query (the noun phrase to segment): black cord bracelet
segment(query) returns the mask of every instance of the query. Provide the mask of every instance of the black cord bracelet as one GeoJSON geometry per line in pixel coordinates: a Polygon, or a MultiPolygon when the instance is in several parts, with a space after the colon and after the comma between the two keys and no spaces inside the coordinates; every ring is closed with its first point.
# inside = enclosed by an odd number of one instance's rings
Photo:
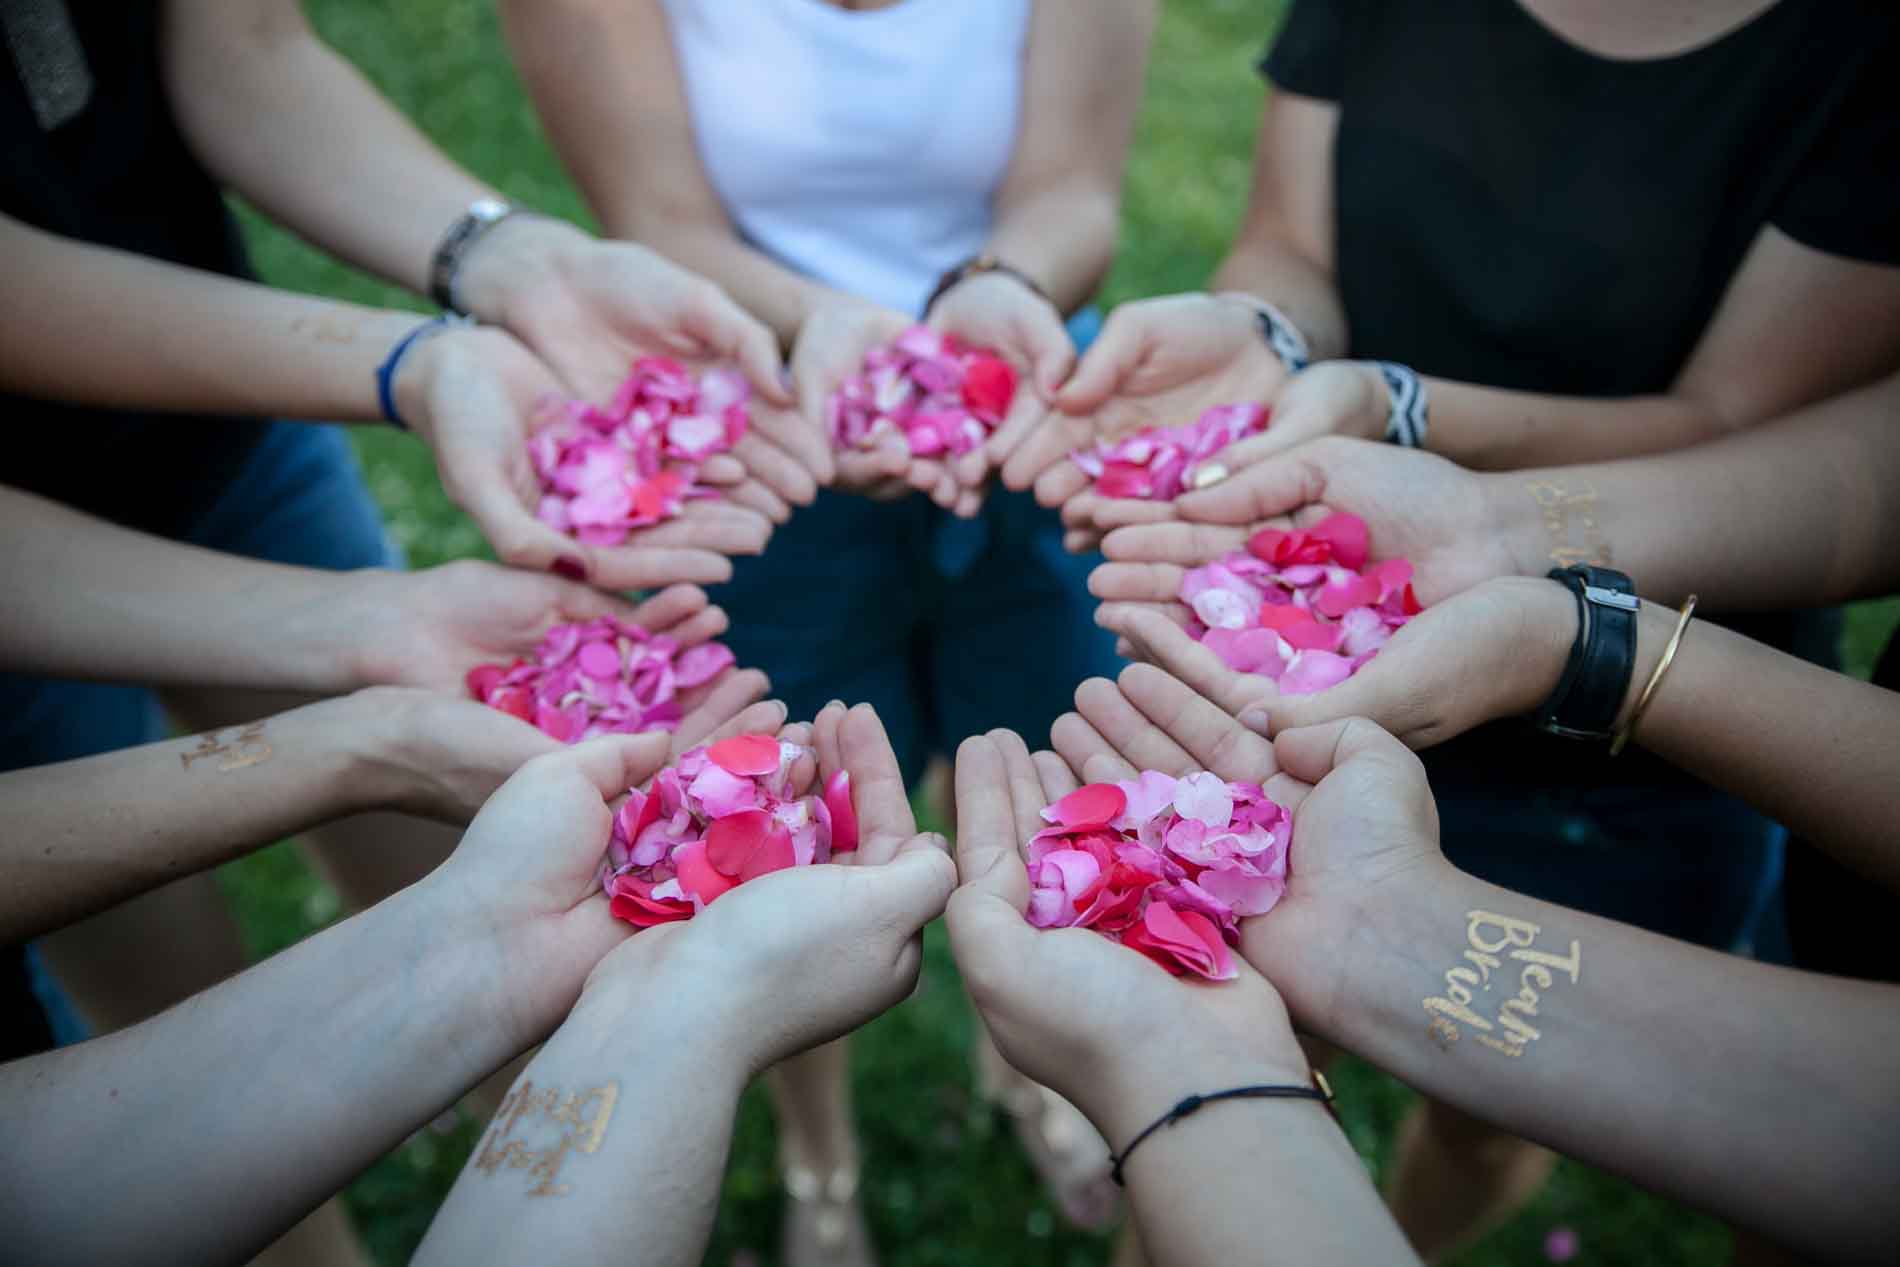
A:
{"type": "Polygon", "coordinates": [[[1219,1101],[1237,1099],[1300,1099],[1318,1101],[1333,1112],[1333,1098],[1330,1087],[1316,1070],[1313,1085],[1250,1085],[1211,1093],[1190,1095],[1175,1104],[1168,1112],[1144,1129],[1117,1155],[1111,1157],[1112,1166],[1111,1177],[1117,1186],[1125,1186],[1124,1167],[1135,1149],[1160,1129],[1171,1126],[1196,1112],[1205,1105],[1219,1101]]]}

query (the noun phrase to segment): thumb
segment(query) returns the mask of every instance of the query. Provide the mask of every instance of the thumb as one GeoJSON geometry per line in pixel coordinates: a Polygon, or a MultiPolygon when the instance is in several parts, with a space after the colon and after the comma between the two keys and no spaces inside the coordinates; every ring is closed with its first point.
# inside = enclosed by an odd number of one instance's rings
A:
{"type": "Polygon", "coordinates": [[[1086,415],[1094,412],[1113,396],[1148,352],[1148,330],[1140,314],[1132,308],[1121,308],[1112,312],[1101,333],[1082,358],[1073,375],[1054,397],[1054,405],[1060,411],[1074,415],[1086,415]]]}
{"type": "Polygon", "coordinates": [[[957,886],[957,870],[949,855],[947,840],[934,833],[925,833],[905,841],[891,861],[861,869],[869,882],[876,884],[876,916],[879,926],[890,928],[905,940],[915,935],[923,926],[943,913],[950,896],[957,886]]]}
{"type": "Polygon", "coordinates": [[[1042,312],[1027,335],[1031,373],[1038,393],[1044,401],[1052,400],[1075,365],[1076,352],[1065,328],[1051,310],[1042,312]]]}
{"type": "Polygon", "coordinates": [[[721,359],[735,362],[757,391],[770,402],[781,407],[792,404],[792,394],[785,384],[776,338],[766,326],[737,305],[723,290],[711,285],[686,305],[681,321],[686,332],[721,359]]]}
{"type": "Polygon", "coordinates": [[[541,522],[525,505],[522,495],[495,465],[483,464],[461,465],[452,473],[454,499],[475,521],[502,563],[531,570],[554,570],[571,580],[584,581],[595,575],[594,561],[588,548],[541,522]]]}
{"type": "Polygon", "coordinates": [[[1323,473],[1297,449],[1281,455],[1271,456],[1244,467],[1221,483],[1182,495],[1174,504],[1181,518],[1209,523],[1250,524],[1282,515],[1323,498],[1326,483],[1323,473]]]}
{"type": "Polygon", "coordinates": [[[1274,741],[1275,757],[1282,771],[1309,784],[1317,784],[1328,775],[1350,763],[1365,762],[1390,766],[1409,781],[1425,784],[1424,769],[1416,756],[1394,737],[1365,717],[1346,717],[1334,721],[1284,730],[1274,741]]]}

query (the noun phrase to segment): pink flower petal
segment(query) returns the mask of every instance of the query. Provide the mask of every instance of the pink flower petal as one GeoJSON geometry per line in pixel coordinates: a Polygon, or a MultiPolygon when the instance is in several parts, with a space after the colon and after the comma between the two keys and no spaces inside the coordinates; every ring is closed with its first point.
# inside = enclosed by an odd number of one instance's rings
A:
{"type": "Polygon", "coordinates": [[[859,845],[859,823],[851,795],[849,772],[841,769],[835,772],[824,786],[823,803],[830,817],[831,826],[830,835],[832,853],[840,853],[854,851],[859,845]]]}
{"type": "Polygon", "coordinates": [[[1059,824],[1066,829],[1104,826],[1123,812],[1127,803],[1126,794],[1116,784],[1091,784],[1077,789],[1042,811],[1043,820],[1059,824]]]}
{"type": "Polygon", "coordinates": [[[713,763],[733,775],[757,777],[775,773],[780,767],[780,743],[776,737],[757,733],[734,736],[710,745],[707,750],[707,757],[713,763]]]}
{"type": "Polygon", "coordinates": [[[1282,694],[1293,695],[1310,694],[1338,684],[1350,676],[1353,669],[1352,663],[1348,658],[1324,651],[1304,651],[1299,653],[1277,681],[1282,694]]]}

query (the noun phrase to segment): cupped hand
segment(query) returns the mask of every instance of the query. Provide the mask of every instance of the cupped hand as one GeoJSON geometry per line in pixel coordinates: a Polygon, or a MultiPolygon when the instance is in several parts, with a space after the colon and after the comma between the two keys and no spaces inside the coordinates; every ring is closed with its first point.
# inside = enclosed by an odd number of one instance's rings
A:
{"type": "Polygon", "coordinates": [[[590,994],[638,989],[656,973],[675,974],[694,989],[703,1024],[721,1027],[743,1046],[754,1071],[852,1030],[909,995],[921,966],[921,928],[942,912],[956,877],[941,837],[918,834],[894,753],[874,709],[833,704],[808,726],[787,727],[781,737],[812,745],[818,756],[808,772],[815,788],[839,769],[848,771],[860,832],[860,847],[831,864],[786,868],[731,889],[692,920],[650,928],[601,962],[587,986],[590,994]]]}
{"type": "Polygon", "coordinates": [[[1191,423],[1213,406],[1273,399],[1287,376],[1285,368],[1261,336],[1253,310],[1237,301],[1196,293],[1138,301],[1115,309],[1071,377],[1054,398],[1054,411],[1006,456],[1002,468],[1003,482],[1012,489],[1034,488],[1039,503],[1057,507],[1085,489],[1089,480],[1067,457],[1079,447],[1116,439],[1146,427],[1191,423]]]}
{"type": "MultiPolygon", "coordinates": [[[[1107,562],[1090,575],[1090,592],[1106,603],[1148,604],[1183,620],[1178,594],[1185,572],[1245,546],[1252,533],[1264,527],[1306,527],[1338,511],[1355,514],[1367,523],[1373,558],[1405,557],[1414,564],[1414,589],[1428,607],[1489,578],[1518,574],[1527,567],[1500,531],[1488,480],[1434,455],[1373,442],[1324,437],[1253,463],[1212,487],[1183,495],[1167,509],[1168,519],[1114,528],[1101,543],[1107,562]]],[[[1110,524],[1116,503],[1110,503],[1102,515],[1110,524]]]]}
{"type": "Polygon", "coordinates": [[[354,599],[331,612],[342,637],[360,647],[356,675],[361,683],[415,686],[456,695],[465,694],[464,676],[471,668],[528,655],[551,626],[612,616],[674,639],[684,648],[720,636],[730,621],[695,585],[673,585],[637,604],[560,577],[473,560],[463,560],[416,572],[363,571],[354,575],[354,599]]]}
{"type": "MultiPolygon", "coordinates": [[[[816,308],[803,322],[789,361],[799,412],[806,427],[829,448],[831,444],[828,403],[845,381],[860,372],[866,354],[877,345],[891,342],[913,323],[904,315],[864,300],[841,296],[816,308]]],[[[912,458],[907,443],[901,435],[886,434],[872,450],[835,452],[833,485],[879,500],[888,500],[911,493],[912,458]]],[[[939,475],[947,476],[936,463],[929,464],[939,475]]]]}
{"type": "Polygon", "coordinates": [[[1281,695],[1271,678],[1234,671],[1166,614],[1144,604],[1105,604],[1097,611],[1100,624],[1121,636],[1134,656],[1160,668],[1214,702],[1249,728],[1266,735],[1356,716],[1368,718],[1412,748],[1428,748],[1487,722],[1533,712],[1554,690],[1574,638],[1577,618],[1573,598],[1560,587],[1544,579],[1505,577],[1484,582],[1423,611],[1395,633],[1375,657],[1342,683],[1308,695],[1281,695]]]}
{"type": "Polygon", "coordinates": [[[1124,1145],[1138,1126],[1190,1091],[1207,1089],[1211,1079],[1233,1077],[1248,1081],[1303,1082],[1305,1063],[1278,996],[1262,977],[1243,966],[1237,979],[1216,984],[1175,977],[1144,956],[1087,929],[1036,929],[1025,919],[1030,893],[1022,849],[1042,826],[1041,809],[1078,787],[1077,771],[1055,753],[1030,754],[1018,736],[1001,730],[964,741],[956,759],[959,887],[950,900],[947,921],[954,956],[973,1000],[1002,1053],[1016,1069],[1074,1101],[1111,1140],[1124,1145]]]}
{"type": "Polygon", "coordinates": [[[691,501],[676,520],[636,531],[620,546],[588,546],[550,527],[536,517],[542,490],[526,449],[540,402],[567,392],[552,370],[511,335],[493,328],[453,330],[425,341],[406,359],[396,385],[404,416],[432,451],[446,493],[474,519],[503,562],[537,570],[553,569],[611,590],[643,589],[681,582],[716,583],[731,577],[730,556],[762,552],[773,524],[765,514],[725,499],[691,501]]]}
{"type": "Polygon", "coordinates": [[[960,338],[966,345],[993,349],[1014,365],[1019,375],[1019,386],[1007,415],[986,444],[948,463],[960,494],[951,509],[964,514],[976,513],[992,468],[1000,466],[1042,420],[1077,360],[1075,350],[1062,316],[1053,303],[1020,280],[1004,272],[974,273],[944,293],[929,311],[929,325],[960,338]]]}

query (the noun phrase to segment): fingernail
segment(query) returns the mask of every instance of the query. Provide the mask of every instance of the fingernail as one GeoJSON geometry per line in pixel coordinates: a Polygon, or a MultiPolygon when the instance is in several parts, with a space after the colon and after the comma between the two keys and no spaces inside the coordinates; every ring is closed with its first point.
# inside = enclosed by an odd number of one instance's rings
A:
{"type": "Polygon", "coordinates": [[[562,556],[555,559],[550,566],[554,573],[572,581],[585,582],[588,578],[588,570],[584,561],[576,556],[562,556]]]}
{"type": "Polygon", "coordinates": [[[1250,730],[1263,735],[1267,734],[1269,727],[1269,717],[1267,711],[1261,708],[1247,708],[1240,713],[1238,720],[1243,726],[1250,730]]]}
{"type": "Polygon", "coordinates": [[[1217,462],[1210,462],[1195,469],[1190,476],[1189,483],[1193,489],[1198,490],[1210,487],[1226,479],[1230,472],[1226,466],[1217,462]]]}

